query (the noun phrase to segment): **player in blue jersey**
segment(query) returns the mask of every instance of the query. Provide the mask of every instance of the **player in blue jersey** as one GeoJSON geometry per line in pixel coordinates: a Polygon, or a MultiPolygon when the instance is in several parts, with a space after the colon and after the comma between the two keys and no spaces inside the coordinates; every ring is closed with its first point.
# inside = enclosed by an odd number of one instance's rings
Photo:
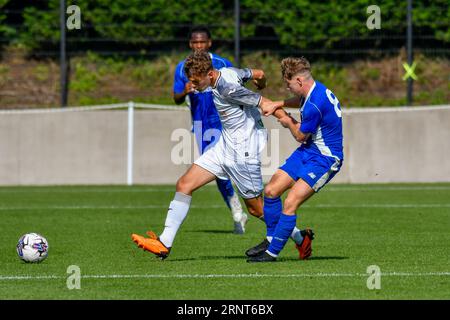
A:
{"type": "MultiPolygon", "coordinates": [[[[185,59],[177,65],[174,76],[173,97],[176,104],[180,104],[186,101],[190,107],[194,135],[201,155],[208,149],[216,143],[221,133],[222,127],[219,116],[214,104],[211,89],[201,92],[194,90],[193,86],[187,77],[184,70],[185,59]]],[[[226,204],[231,211],[234,222],[234,233],[242,235],[245,231],[245,225],[248,219],[247,215],[243,211],[241,204],[237,195],[234,191],[231,181],[217,178],[216,181],[218,188],[226,204]]],[[[204,51],[208,52],[212,44],[210,31],[206,27],[200,26],[196,26],[191,29],[189,35],[189,46],[194,51],[204,51]]],[[[230,67],[233,65],[228,60],[212,53],[209,53],[214,68],[218,70],[224,67],[230,67]]]]}
{"type": "MultiPolygon", "coordinates": [[[[284,127],[289,129],[296,140],[301,144],[275,173],[264,189],[264,214],[267,231],[267,238],[261,243],[247,251],[248,262],[264,262],[275,261],[296,226],[296,212],[299,207],[333,178],[340,169],[343,161],[343,147],[342,118],[339,100],[332,92],[321,83],[313,79],[310,64],[306,59],[302,58],[287,58],[281,61],[282,75],[287,87],[295,96],[290,99],[280,102],[280,107],[300,107],[301,120],[297,121],[291,115],[286,115],[278,120],[284,127]],[[290,189],[283,207],[280,197],[287,189],[290,189]]],[[[295,240],[300,259],[306,259],[310,257],[312,251],[311,244],[314,234],[310,228],[300,232],[298,236],[304,238],[295,240]]]]}

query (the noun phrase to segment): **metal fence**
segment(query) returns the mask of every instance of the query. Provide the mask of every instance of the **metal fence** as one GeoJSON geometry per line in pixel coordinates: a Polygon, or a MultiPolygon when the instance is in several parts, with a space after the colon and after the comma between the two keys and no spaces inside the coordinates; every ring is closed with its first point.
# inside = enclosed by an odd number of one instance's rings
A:
{"type": "MultiPolygon", "coordinates": [[[[402,49],[406,51],[405,68],[408,84],[405,94],[408,106],[413,102],[413,72],[414,54],[419,52],[428,56],[450,58],[450,46],[446,42],[438,40],[430,27],[434,25],[450,27],[450,20],[414,23],[414,10],[412,0],[408,0],[403,22],[393,27],[397,30],[402,30],[402,33],[389,32],[382,28],[374,31],[368,36],[351,35],[336,43],[331,48],[309,47],[301,50],[282,44],[280,38],[272,31],[280,26],[278,21],[257,23],[251,27],[259,31],[253,36],[246,36],[240,31],[248,26],[245,17],[256,12],[246,8],[242,8],[239,1],[235,0],[234,5],[221,14],[234,19],[234,34],[227,37],[215,37],[216,30],[224,27],[223,21],[208,25],[213,35],[213,48],[233,58],[235,65],[239,65],[242,57],[258,51],[264,51],[280,57],[301,54],[314,61],[321,60],[331,61],[335,65],[345,65],[356,60],[373,59],[398,54],[402,49]],[[408,68],[411,72],[408,77],[408,68]]],[[[177,36],[166,38],[136,38],[131,34],[128,43],[120,42],[113,38],[88,36],[84,33],[66,33],[67,7],[66,1],[60,0],[61,41],[53,39],[39,39],[44,45],[40,48],[31,52],[30,57],[37,59],[50,59],[54,64],[50,73],[49,88],[48,92],[35,91],[34,95],[46,95],[54,102],[54,94],[58,95],[59,105],[63,106],[67,105],[71,59],[92,52],[101,57],[137,58],[150,59],[173,52],[188,52],[186,32],[192,25],[183,23],[170,26],[176,29],[177,36]],[[59,64],[59,70],[55,69],[59,64]]],[[[13,28],[19,28],[21,24],[17,24],[23,11],[12,8],[7,8],[2,11],[7,17],[5,23],[13,28]],[[16,24],[8,23],[15,20],[16,24]]],[[[17,94],[2,88],[2,82],[0,78],[0,108],[10,94],[17,94]]],[[[324,29],[324,25],[338,25],[346,28],[346,21],[331,22],[318,19],[316,23],[324,29]]],[[[3,51],[2,60],[14,60],[15,51],[3,51]]],[[[4,82],[17,82],[18,87],[28,80],[8,77],[4,82]]],[[[139,26],[146,28],[158,28],[158,24],[149,21],[139,26]]],[[[19,70],[28,66],[17,62],[13,67],[19,70]]],[[[81,26],[85,31],[94,28],[91,24],[81,26]]],[[[320,36],[324,39],[334,36],[325,32],[320,36]]],[[[299,41],[309,36],[305,34],[298,34],[299,41]]],[[[11,39],[0,38],[0,46],[11,39]]],[[[362,15],[363,24],[368,16],[362,15]]],[[[440,9],[448,11],[448,6],[440,9]]],[[[2,72],[2,67],[0,63],[0,77],[2,72]]],[[[120,100],[125,100],[129,96],[125,96],[120,100]]],[[[114,28],[120,25],[114,24],[114,28]]]]}

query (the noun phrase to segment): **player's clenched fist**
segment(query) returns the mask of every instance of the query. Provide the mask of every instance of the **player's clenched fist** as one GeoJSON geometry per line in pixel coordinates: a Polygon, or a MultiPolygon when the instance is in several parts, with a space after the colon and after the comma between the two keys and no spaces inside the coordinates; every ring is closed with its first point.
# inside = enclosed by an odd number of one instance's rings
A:
{"type": "Polygon", "coordinates": [[[275,101],[272,101],[263,97],[262,98],[260,103],[260,107],[264,116],[268,116],[273,114],[277,109],[281,107],[279,102],[275,101]]]}
{"type": "Polygon", "coordinates": [[[191,83],[190,81],[186,83],[185,87],[184,92],[186,95],[190,93],[195,91],[195,89],[192,83],[192,81],[191,83]]]}

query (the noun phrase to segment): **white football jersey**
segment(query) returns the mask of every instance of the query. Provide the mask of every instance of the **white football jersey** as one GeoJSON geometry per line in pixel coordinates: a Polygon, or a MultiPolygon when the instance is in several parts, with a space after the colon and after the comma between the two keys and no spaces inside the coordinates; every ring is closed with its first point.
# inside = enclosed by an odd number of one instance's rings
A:
{"type": "Polygon", "coordinates": [[[267,132],[262,121],[258,105],[261,99],[261,95],[250,90],[242,85],[253,77],[250,69],[239,69],[230,67],[220,69],[220,74],[212,89],[215,104],[221,120],[222,126],[222,134],[219,143],[224,147],[224,155],[229,158],[247,159],[256,158],[258,159],[267,142],[267,132]]]}

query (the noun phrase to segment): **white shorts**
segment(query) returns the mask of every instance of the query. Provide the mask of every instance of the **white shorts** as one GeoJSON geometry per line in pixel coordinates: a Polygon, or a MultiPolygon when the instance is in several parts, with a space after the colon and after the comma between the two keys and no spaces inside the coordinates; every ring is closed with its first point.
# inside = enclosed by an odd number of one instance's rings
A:
{"type": "Polygon", "coordinates": [[[233,159],[232,155],[226,153],[220,140],[219,142],[200,156],[194,163],[215,175],[218,179],[230,179],[236,186],[241,197],[245,199],[255,198],[261,195],[264,189],[263,184],[261,170],[261,162],[258,156],[252,156],[245,158],[233,159]]]}

